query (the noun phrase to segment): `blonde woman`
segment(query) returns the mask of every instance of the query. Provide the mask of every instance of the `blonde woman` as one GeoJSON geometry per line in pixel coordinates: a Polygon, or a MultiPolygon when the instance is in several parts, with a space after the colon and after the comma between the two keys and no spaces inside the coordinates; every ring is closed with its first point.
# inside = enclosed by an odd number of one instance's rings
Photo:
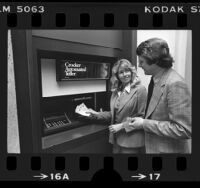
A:
{"type": "Polygon", "coordinates": [[[89,112],[91,117],[95,118],[98,120],[109,120],[111,124],[109,127],[110,134],[109,137],[109,142],[113,144],[113,153],[140,153],[144,152],[144,131],[132,131],[129,125],[129,120],[134,117],[144,117],[147,93],[145,87],[141,84],[139,79],[136,73],[135,67],[126,59],[119,59],[114,65],[112,69],[112,75],[111,79],[112,89],[112,95],[110,101],[110,112],[97,112],[91,109],[89,112]]]}

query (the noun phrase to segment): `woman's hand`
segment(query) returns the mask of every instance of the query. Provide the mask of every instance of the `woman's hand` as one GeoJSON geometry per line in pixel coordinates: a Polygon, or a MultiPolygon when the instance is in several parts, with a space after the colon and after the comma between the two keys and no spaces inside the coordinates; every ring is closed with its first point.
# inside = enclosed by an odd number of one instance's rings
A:
{"type": "Polygon", "coordinates": [[[122,129],[123,129],[123,124],[121,123],[119,124],[114,124],[109,126],[109,131],[112,133],[116,133],[122,129]]]}
{"type": "Polygon", "coordinates": [[[97,115],[99,113],[94,110],[90,108],[89,108],[87,113],[92,114],[96,114],[97,115]]]}
{"type": "Polygon", "coordinates": [[[90,116],[87,116],[87,118],[92,119],[97,119],[98,114],[99,113],[94,110],[90,108],[88,109],[84,112],[90,116]]]}

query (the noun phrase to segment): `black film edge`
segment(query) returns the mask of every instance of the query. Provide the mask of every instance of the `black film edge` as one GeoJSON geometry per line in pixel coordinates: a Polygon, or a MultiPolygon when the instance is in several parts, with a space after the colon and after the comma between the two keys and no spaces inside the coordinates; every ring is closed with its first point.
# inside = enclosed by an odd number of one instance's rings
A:
{"type": "MultiPolygon", "coordinates": [[[[197,65],[200,58],[198,50],[200,28],[198,24],[200,17],[200,4],[196,3],[66,3],[2,3],[0,5],[0,37],[2,62],[1,77],[1,96],[1,111],[2,127],[1,133],[0,181],[14,180],[27,181],[95,181],[110,180],[130,182],[143,181],[149,182],[160,181],[199,181],[198,171],[199,167],[198,163],[199,155],[198,145],[199,139],[198,133],[199,129],[197,118],[199,95],[197,89],[199,77],[197,65]],[[121,152],[113,153],[113,145],[109,143],[109,128],[110,122],[84,117],[75,112],[76,107],[82,104],[97,111],[110,111],[111,88],[110,79],[112,75],[112,68],[115,62],[120,59],[127,59],[134,64],[147,90],[149,81],[138,66],[136,50],[139,43],[152,37],[164,38],[168,43],[172,54],[175,60],[174,67],[177,72],[184,75],[186,80],[189,84],[192,98],[192,141],[188,143],[190,151],[185,153],[178,144],[189,140],[180,136],[182,130],[181,123],[177,125],[179,132],[174,131],[170,139],[167,131],[163,133],[155,130],[151,133],[166,141],[158,152],[158,146],[153,153],[142,150],[138,153],[130,152],[127,148],[130,142],[125,138],[123,142],[118,140],[121,152]],[[175,151],[164,149],[171,144],[169,140],[173,140],[175,151]],[[177,144],[176,139],[181,141],[177,144]]],[[[138,143],[138,139],[133,141],[138,143]]]]}

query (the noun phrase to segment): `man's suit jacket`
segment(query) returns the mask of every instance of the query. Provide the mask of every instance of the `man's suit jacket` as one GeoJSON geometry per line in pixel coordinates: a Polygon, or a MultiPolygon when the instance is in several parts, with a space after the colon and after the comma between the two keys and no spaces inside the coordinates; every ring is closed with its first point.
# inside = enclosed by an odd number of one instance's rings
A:
{"type": "Polygon", "coordinates": [[[153,92],[146,115],[144,122],[143,127],[145,131],[145,139],[146,153],[190,153],[190,148],[187,140],[191,138],[191,97],[187,86],[182,77],[174,70],[170,68],[171,69],[166,70],[157,85],[154,86],[153,92]]]}
{"type": "MultiPolygon", "coordinates": [[[[126,97],[121,101],[118,109],[117,118],[116,118],[115,117],[114,111],[115,103],[118,97],[118,95],[117,91],[113,91],[110,101],[110,112],[103,112],[99,113],[98,118],[99,119],[105,119],[110,120],[111,125],[112,124],[126,122],[127,117],[136,117],[141,116],[139,117],[144,117],[147,94],[146,89],[143,85],[137,84],[139,85],[136,85],[132,86],[129,94],[127,93],[126,97]],[[119,122],[115,122],[115,118],[116,120],[119,122]]],[[[113,144],[116,143],[121,146],[126,147],[140,147],[144,146],[144,132],[143,130],[135,131],[126,131],[126,128],[114,134],[110,132],[109,138],[109,142],[113,144]]]]}

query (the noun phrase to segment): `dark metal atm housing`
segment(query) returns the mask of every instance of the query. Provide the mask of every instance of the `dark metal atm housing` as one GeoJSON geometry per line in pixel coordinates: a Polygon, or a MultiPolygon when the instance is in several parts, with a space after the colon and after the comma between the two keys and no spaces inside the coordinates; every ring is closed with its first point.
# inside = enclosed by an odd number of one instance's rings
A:
{"type": "MultiPolygon", "coordinates": [[[[42,97],[42,90],[41,77],[40,78],[41,108],[42,135],[44,136],[48,135],[53,134],[67,130],[82,126],[87,125],[93,121],[91,119],[82,117],[82,116],[75,113],[75,109],[77,105],[83,103],[89,108],[99,111],[100,109],[108,111],[109,110],[110,92],[110,80],[106,79],[106,92],[99,92],[89,93],[70,95],[60,96],[46,97],[42,97]]],[[[38,59],[39,65],[38,67],[40,75],[41,76],[41,59],[47,59],[51,58],[56,59],[62,59],[67,58],[72,60],[75,59],[79,61],[90,62],[88,63],[96,62],[100,63],[105,62],[110,64],[109,75],[111,75],[111,66],[116,60],[115,58],[99,56],[79,54],[70,53],[52,52],[38,50],[38,59]]],[[[83,81],[83,78],[79,79],[83,81]]],[[[64,82],[68,82],[65,79],[64,82]]],[[[55,62],[58,63],[58,61],[55,62]]],[[[98,78],[93,78],[96,79],[98,78]]]]}

